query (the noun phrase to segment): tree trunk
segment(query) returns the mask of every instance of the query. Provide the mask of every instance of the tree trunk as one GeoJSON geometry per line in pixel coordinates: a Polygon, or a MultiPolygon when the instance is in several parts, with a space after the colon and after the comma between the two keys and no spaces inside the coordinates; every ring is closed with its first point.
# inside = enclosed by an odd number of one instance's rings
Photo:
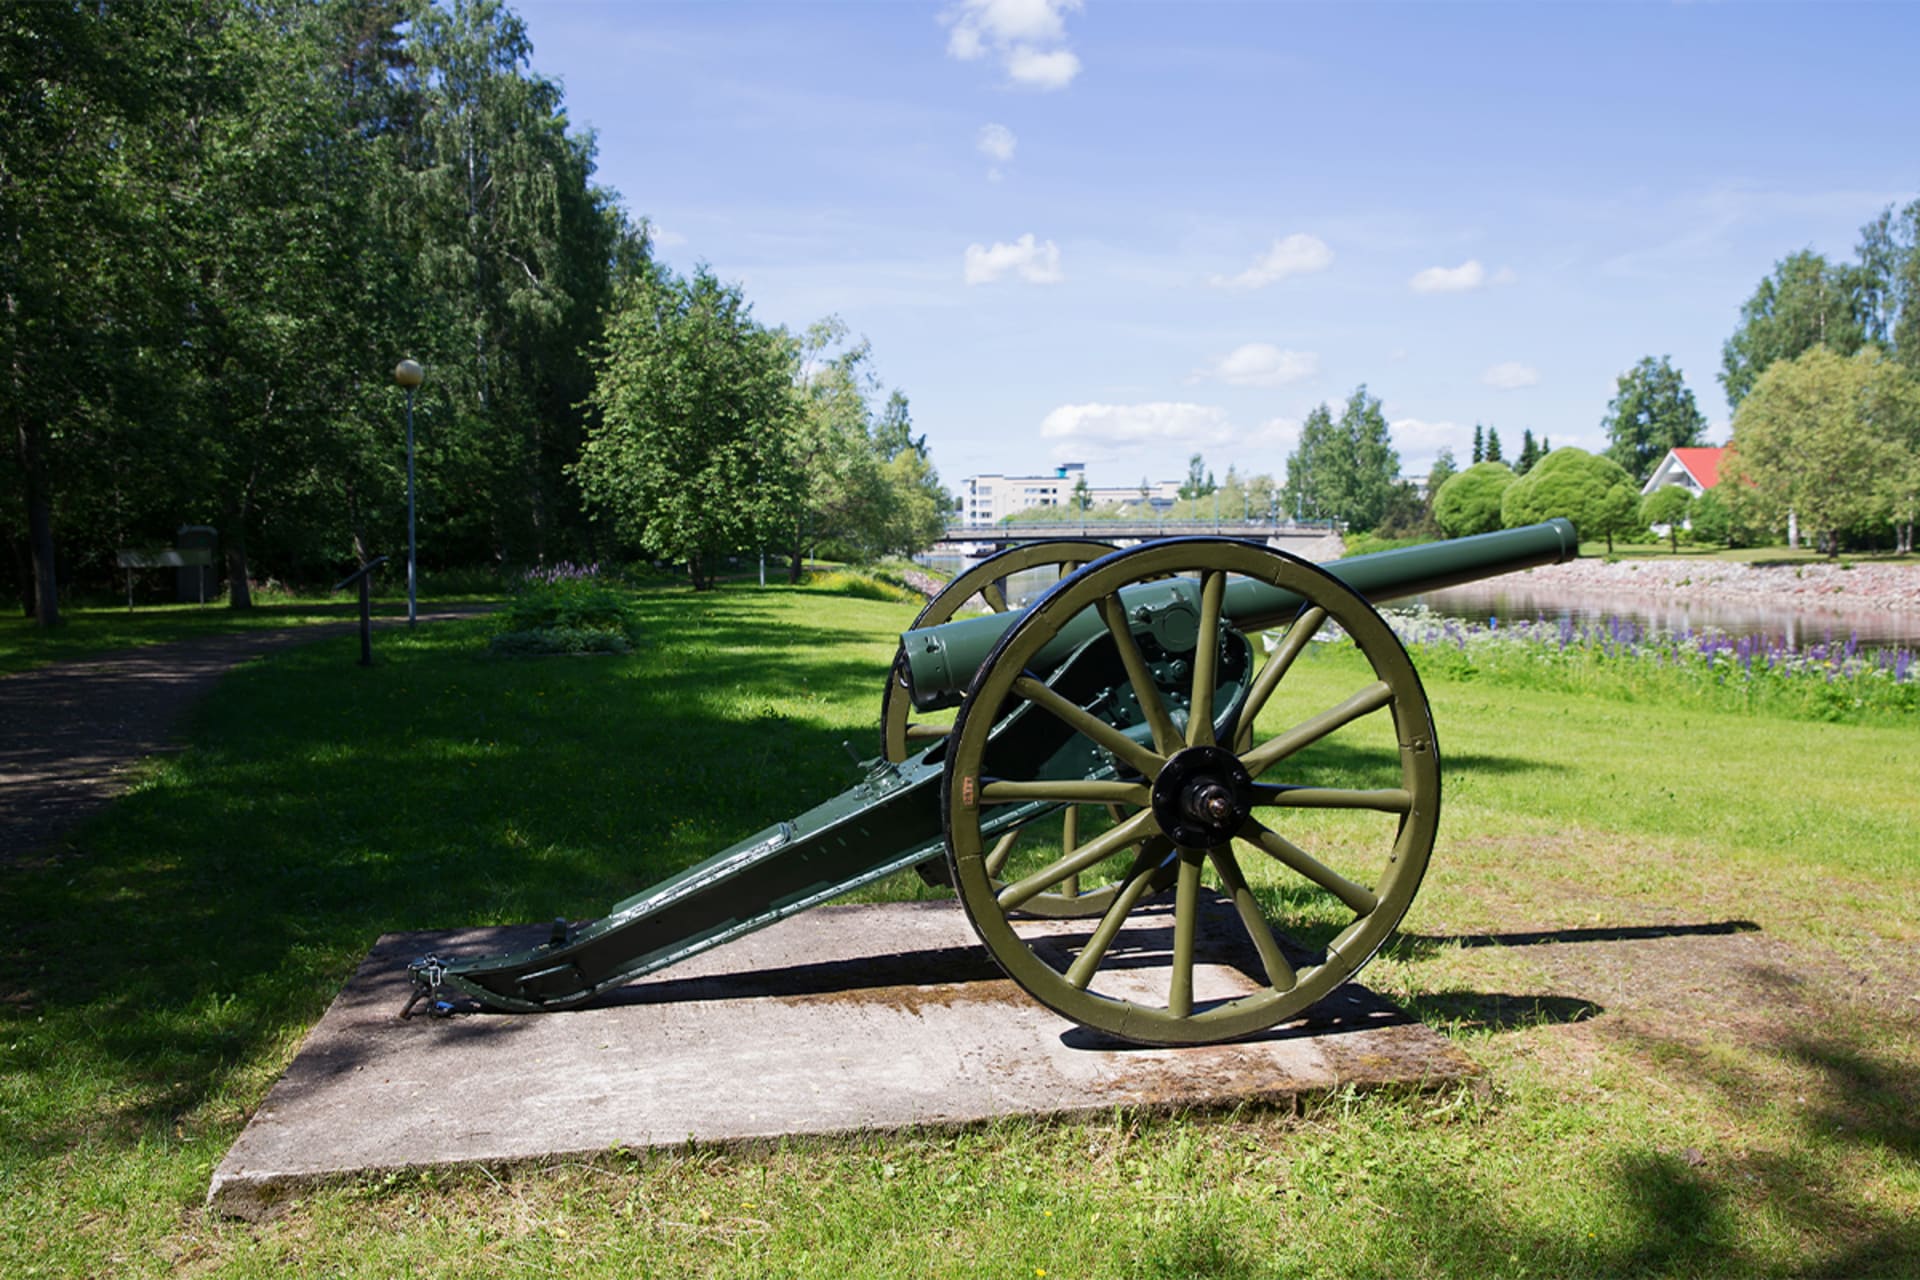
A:
{"type": "Polygon", "coordinates": [[[25,538],[9,537],[8,542],[15,569],[15,580],[23,617],[31,618],[35,616],[35,602],[31,559],[25,538]]]}
{"type": "Polygon", "coordinates": [[[40,465],[37,433],[23,420],[16,420],[17,452],[23,476],[29,529],[28,534],[33,581],[32,596],[34,607],[31,614],[42,629],[51,628],[60,623],[54,548],[52,511],[40,465]]]}
{"type": "Polygon", "coordinates": [[[252,608],[246,540],[246,520],[250,504],[244,497],[238,506],[227,511],[228,534],[225,539],[227,568],[229,577],[229,607],[233,610],[248,610],[252,608]]]}

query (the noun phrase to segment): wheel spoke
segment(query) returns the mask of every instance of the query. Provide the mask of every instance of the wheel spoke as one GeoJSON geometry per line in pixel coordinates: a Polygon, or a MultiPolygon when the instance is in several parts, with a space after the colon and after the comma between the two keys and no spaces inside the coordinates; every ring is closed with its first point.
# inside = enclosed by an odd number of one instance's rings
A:
{"type": "Polygon", "coordinates": [[[1270,986],[1279,994],[1291,990],[1297,983],[1297,976],[1282,952],[1247,882],[1230,845],[1222,845],[1207,852],[1228,892],[1245,930],[1259,955],[1270,986]]]}
{"type": "Polygon", "coordinates": [[[1157,831],[1151,810],[1144,808],[1129,819],[1041,870],[1001,889],[996,899],[1003,910],[1012,910],[1069,876],[1090,868],[1120,850],[1157,831]]]}
{"type": "Polygon", "coordinates": [[[916,723],[909,723],[904,734],[909,741],[916,741],[942,739],[951,735],[952,725],[916,723]]]}
{"type": "Polygon", "coordinates": [[[1113,754],[1134,770],[1150,779],[1157,777],[1164,758],[1030,676],[1021,676],[1014,684],[1015,692],[1044,708],[1072,728],[1113,754]]]}
{"type": "Polygon", "coordinates": [[[1314,606],[1298,616],[1255,679],[1239,714],[1240,723],[1251,726],[1293,663],[1327,618],[1325,608],[1314,606]]]}
{"type": "Polygon", "coordinates": [[[1101,918],[1085,946],[1076,957],[1064,975],[1069,984],[1081,990],[1085,989],[1128,916],[1150,888],[1156,871],[1168,852],[1169,846],[1166,841],[1155,839],[1145,843],[1128,873],[1120,891],[1101,918]]]}
{"type": "MultiPolygon", "coordinates": [[[[1062,814],[1062,831],[1061,846],[1063,854],[1072,854],[1079,847],[1079,807],[1070,805],[1065,808],[1062,814]]],[[[1061,895],[1068,898],[1077,897],[1079,892],[1079,878],[1076,872],[1067,878],[1060,887],[1061,895]]]]}
{"type": "Polygon", "coordinates": [[[1358,719],[1391,703],[1394,696],[1392,688],[1384,681],[1377,681],[1339,704],[1254,747],[1240,759],[1250,775],[1256,778],[1274,764],[1358,719]]]}
{"type": "Polygon", "coordinates": [[[1367,810],[1404,814],[1412,810],[1412,793],[1404,789],[1378,789],[1374,790],[1308,787],[1272,784],[1255,784],[1253,790],[1255,807],[1309,808],[1367,810]]]}
{"type": "Polygon", "coordinates": [[[1238,833],[1239,837],[1265,852],[1290,869],[1334,895],[1359,916],[1370,915],[1376,908],[1379,900],[1372,891],[1348,879],[1305,852],[1282,836],[1250,818],[1238,833]]]}
{"type": "Polygon", "coordinates": [[[987,855],[984,862],[986,873],[991,877],[998,877],[1004,868],[1014,846],[1025,830],[1024,826],[1015,826],[1002,835],[987,855]]]}
{"type": "Polygon", "coordinates": [[[1129,681],[1153,734],[1156,750],[1164,755],[1178,749],[1182,742],[1182,737],[1167,711],[1159,691],[1150,674],[1126,619],[1125,608],[1117,593],[1112,593],[1097,602],[1096,607],[1112,636],[1129,681]]]}
{"type": "Polygon", "coordinates": [[[989,583],[982,587],[980,593],[984,601],[993,613],[1004,613],[1009,611],[1009,604],[1002,588],[998,583],[989,583]]]}
{"type": "Polygon", "coordinates": [[[1214,746],[1213,715],[1214,687],[1219,649],[1219,632],[1222,603],[1226,574],[1216,569],[1206,574],[1202,580],[1201,607],[1193,664],[1193,680],[1186,740],[1188,746],[1214,746]]]}
{"type": "Polygon", "coordinates": [[[1150,787],[1141,783],[1077,780],[1003,781],[990,779],[980,787],[981,803],[1004,803],[1042,801],[1065,803],[1116,803],[1140,809],[1150,803],[1150,787]]]}
{"type": "Polygon", "coordinates": [[[1193,1003],[1193,978],[1200,886],[1201,860],[1197,851],[1182,851],[1178,876],[1174,916],[1174,933],[1167,1012],[1174,1017],[1184,1018],[1191,1015],[1193,1003]]]}

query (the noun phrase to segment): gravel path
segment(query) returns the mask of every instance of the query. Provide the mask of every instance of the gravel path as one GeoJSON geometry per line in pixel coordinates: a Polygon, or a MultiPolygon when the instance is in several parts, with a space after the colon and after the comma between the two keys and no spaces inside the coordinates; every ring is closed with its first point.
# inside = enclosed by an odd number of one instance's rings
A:
{"type": "MultiPolygon", "coordinates": [[[[104,654],[0,677],[0,867],[49,847],[73,824],[96,811],[127,786],[129,768],[146,756],[175,747],[174,735],[187,711],[230,669],[265,652],[358,630],[357,621],[208,636],[104,654]]],[[[420,614],[422,622],[457,617],[485,610],[483,606],[420,614]]],[[[376,628],[393,625],[401,619],[375,619],[376,628]]]]}

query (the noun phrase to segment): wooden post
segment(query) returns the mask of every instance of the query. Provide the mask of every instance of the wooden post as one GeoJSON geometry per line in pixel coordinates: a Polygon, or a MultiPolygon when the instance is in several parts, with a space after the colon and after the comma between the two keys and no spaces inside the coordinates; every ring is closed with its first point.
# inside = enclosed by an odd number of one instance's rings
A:
{"type": "Polygon", "coordinates": [[[373,665],[371,641],[370,588],[370,573],[364,572],[359,575],[360,630],[361,648],[361,665],[369,667],[373,665]]]}

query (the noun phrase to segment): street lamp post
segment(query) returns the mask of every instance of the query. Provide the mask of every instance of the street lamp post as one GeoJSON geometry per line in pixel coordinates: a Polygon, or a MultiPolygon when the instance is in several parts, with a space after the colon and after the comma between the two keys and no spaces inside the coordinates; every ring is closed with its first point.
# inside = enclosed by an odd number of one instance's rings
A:
{"type": "Polygon", "coordinates": [[[407,481],[408,503],[407,533],[408,545],[407,573],[408,595],[408,620],[410,628],[417,622],[416,585],[415,493],[413,406],[415,392],[424,380],[424,367],[410,359],[403,359],[394,369],[394,381],[407,391],[407,481]]]}

